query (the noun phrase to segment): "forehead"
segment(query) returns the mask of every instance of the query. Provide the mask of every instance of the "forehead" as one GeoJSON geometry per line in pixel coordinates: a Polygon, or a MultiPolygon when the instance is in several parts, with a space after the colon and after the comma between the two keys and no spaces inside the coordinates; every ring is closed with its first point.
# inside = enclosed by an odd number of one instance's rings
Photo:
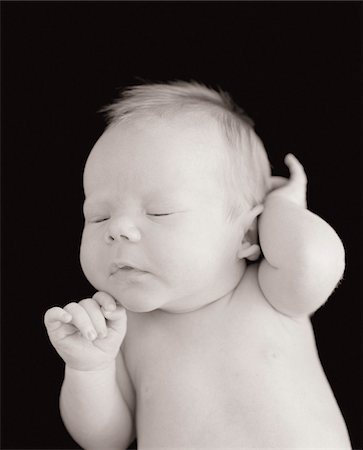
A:
{"type": "Polygon", "coordinates": [[[155,118],[129,122],[121,122],[107,129],[97,142],[91,152],[86,164],[84,176],[84,184],[86,196],[96,190],[105,189],[111,185],[118,189],[124,190],[138,183],[138,189],[151,189],[162,186],[169,190],[185,187],[195,188],[199,186],[215,183],[226,151],[224,141],[216,125],[211,125],[211,121],[202,121],[196,126],[195,118],[188,117],[167,121],[159,118],[155,118]]]}

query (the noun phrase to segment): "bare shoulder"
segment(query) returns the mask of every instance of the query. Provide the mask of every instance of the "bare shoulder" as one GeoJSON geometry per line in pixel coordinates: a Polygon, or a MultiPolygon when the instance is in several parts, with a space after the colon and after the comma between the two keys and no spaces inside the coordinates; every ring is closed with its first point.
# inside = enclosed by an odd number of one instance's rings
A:
{"type": "MultiPolygon", "coordinates": [[[[239,305],[240,308],[243,309],[244,314],[249,311],[249,312],[272,317],[276,316],[279,321],[292,318],[282,313],[278,310],[269,302],[260,286],[259,279],[259,272],[260,262],[248,265],[244,275],[235,291],[234,298],[234,303],[239,305]]],[[[294,318],[294,322],[300,321],[304,322],[309,319],[307,315],[300,318],[294,318]]]]}
{"type": "Polygon", "coordinates": [[[260,287],[258,277],[259,263],[255,263],[248,266],[239,286],[236,289],[229,313],[230,320],[228,325],[239,323],[237,327],[240,333],[242,329],[246,332],[246,339],[252,336],[255,344],[259,342],[262,346],[267,342],[269,346],[276,348],[286,348],[293,343],[297,346],[303,346],[308,342],[314,346],[314,336],[311,322],[309,316],[291,317],[282,313],[273,307],[266,298],[260,287]]]}

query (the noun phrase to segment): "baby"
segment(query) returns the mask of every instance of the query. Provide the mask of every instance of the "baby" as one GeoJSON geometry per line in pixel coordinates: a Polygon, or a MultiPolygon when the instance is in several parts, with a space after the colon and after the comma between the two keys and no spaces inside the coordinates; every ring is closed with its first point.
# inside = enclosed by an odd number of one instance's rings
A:
{"type": "Polygon", "coordinates": [[[65,362],[65,375],[60,398],[61,414],[69,433],[85,449],[126,449],[136,436],[139,449],[253,449],[351,448],[346,426],[320,363],[309,317],[326,301],[341,279],[345,265],[344,249],[338,236],[326,222],[306,209],[306,179],[303,167],[291,153],[285,159],[291,178],[272,177],[266,153],[249,120],[226,93],[215,91],[197,83],[173,82],[136,86],[126,90],[121,98],[102,110],[108,113],[109,125],[90,153],[84,172],[85,222],[80,253],[81,265],[87,278],[97,291],[93,297],[47,310],[44,319],[51,343],[65,362]]]}

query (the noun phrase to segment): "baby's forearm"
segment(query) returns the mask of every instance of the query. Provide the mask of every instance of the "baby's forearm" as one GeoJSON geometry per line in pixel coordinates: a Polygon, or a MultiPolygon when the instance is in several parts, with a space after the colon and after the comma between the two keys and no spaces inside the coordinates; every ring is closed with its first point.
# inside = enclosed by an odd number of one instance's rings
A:
{"type": "Polygon", "coordinates": [[[127,448],[133,437],[133,422],[131,414],[122,396],[116,380],[116,368],[114,364],[113,366],[102,371],[86,372],[75,370],[66,366],[65,375],[60,398],[60,407],[62,418],[67,429],[76,442],[84,449],[111,450],[118,450],[127,448]]]}
{"type": "Polygon", "coordinates": [[[329,296],[343,274],[345,263],[344,248],[339,238],[335,232],[326,222],[316,215],[281,196],[271,196],[266,200],[265,209],[259,221],[259,233],[261,248],[265,258],[260,267],[260,277],[265,285],[268,285],[269,297],[281,302],[280,307],[293,314],[310,313],[319,307],[329,296]]]}

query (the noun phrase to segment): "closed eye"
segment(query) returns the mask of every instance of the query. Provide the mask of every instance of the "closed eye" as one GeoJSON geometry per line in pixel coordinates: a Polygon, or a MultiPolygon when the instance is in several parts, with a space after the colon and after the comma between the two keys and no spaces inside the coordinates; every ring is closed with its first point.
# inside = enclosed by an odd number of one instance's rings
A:
{"type": "Polygon", "coordinates": [[[173,214],[174,213],[148,213],[149,216],[157,217],[166,216],[173,214]]]}
{"type": "Polygon", "coordinates": [[[104,218],[99,218],[91,220],[92,223],[100,223],[108,220],[110,218],[106,217],[104,218]]]}

